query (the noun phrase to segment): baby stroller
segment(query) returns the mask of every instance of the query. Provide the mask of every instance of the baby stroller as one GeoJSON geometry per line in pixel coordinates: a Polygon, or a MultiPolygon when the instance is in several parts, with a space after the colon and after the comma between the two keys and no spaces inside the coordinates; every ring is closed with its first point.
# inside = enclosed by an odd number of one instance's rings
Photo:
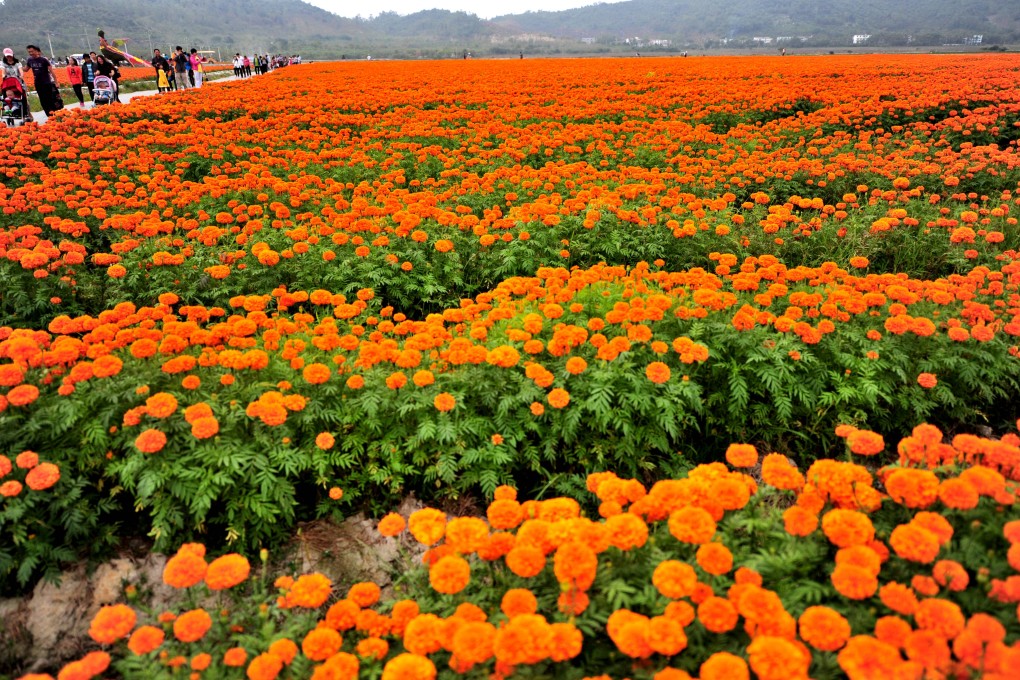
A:
{"type": "Polygon", "coordinates": [[[95,106],[104,105],[109,105],[114,101],[116,93],[117,85],[110,77],[99,75],[95,77],[93,84],[94,89],[93,94],[93,101],[95,106]]]}
{"type": "Polygon", "coordinates": [[[2,94],[2,110],[0,116],[7,127],[19,127],[32,119],[29,109],[25,90],[20,80],[14,77],[4,78],[0,86],[0,94],[2,94]]]}

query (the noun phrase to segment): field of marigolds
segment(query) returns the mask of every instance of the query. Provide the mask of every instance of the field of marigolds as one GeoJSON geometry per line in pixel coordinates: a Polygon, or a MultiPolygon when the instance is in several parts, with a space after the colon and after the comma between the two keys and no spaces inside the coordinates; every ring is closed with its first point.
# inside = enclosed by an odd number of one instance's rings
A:
{"type": "Polygon", "coordinates": [[[44,126],[0,132],[0,593],[23,593],[75,561],[105,559],[130,538],[172,556],[161,576],[181,593],[174,608],[151,609],[128,583],[122,601],[88,613],[89,649],[52,667],[11,669],[12,677],[235,678],[580,678],[652,680],[1015,678],[1020,661],[1020,295],[1020,55],[815,57],[334,63],[291,67],[265,77],[83,112],[61,111],[44,126]],[[394,588],[270,570],[274,554],[301,522],[366,513],[389,540],[426,551],[419,567],[398,575],[394,588]],[[411,495],[430,506],[405,517],[390,511],[411,495]]]}

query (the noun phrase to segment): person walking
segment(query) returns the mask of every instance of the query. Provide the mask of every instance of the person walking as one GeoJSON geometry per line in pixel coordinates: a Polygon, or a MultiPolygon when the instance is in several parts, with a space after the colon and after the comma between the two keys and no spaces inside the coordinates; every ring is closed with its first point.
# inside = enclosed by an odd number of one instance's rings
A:
{"type": "Polygon", "coordinates": [[[94,100],[94,79],[96,74],[95,63],[91,54],[83,54],[81,69],[82,67],[83,80],[90,94],[90,100],[94,100]]]}
{"type": "Polygon", "coordinates": [[[175,49],[175,53],[173,57],[173,62],[177,89],[188,89],[190,86],[190,81],[187,74],[188,57],[184,52],[182,47],[179,44],[175,49]]]}
{"type": "Polygon", "coordinates": [[[151,63],[156,72],[157,87],[160,94],[169,90],[169,72],[171,68],[169,63],[165,57],[163,57],[159,49],[153,49],[153,58],[151,63]]]}
{"type": "Polygon", "coordinates": [[[83,83],[83,73],[82,68],[75,57],[69,57],[66,69],[68,80],[82,108],[85,104],[82,87],[83,83]]]}
{"type": "Polygon", "coordinates": [[[63,107],[59,95],[57,75],[50,61],[43,56],[40,48],[35,45],[28,45],[26,49],[29,55],[27,66],[32,70],[35,89],[39,97],[41,105],[47,116],[63,107]]]}
{"type": "Polygon", "coordinates": [[[194,79],[194,85],[196,89],[202,87],[202,79],[204,74],[202,66],[203,57],[198,52],[196,48],[191,48],[190,52],[189,61],[194,79]]]}
{"type": "Polygon", "coordinates": [[[236,78],[241,78],[242,76],[241,70],[243,66],[243,61],[242,61],[239,53],[235,53],[233,60],[233,64],[234,74],[236,78]]]}
{"type": "Polygon", "coordinates": [[[114,95],[114,101],[120,104],[119,95],[119,85],[120,73],[118,68],[109,60],[103,55],[98,55],[96,59],[96,67],[97,75],[107,76],[113,80],[115,84],[114,95]]]}

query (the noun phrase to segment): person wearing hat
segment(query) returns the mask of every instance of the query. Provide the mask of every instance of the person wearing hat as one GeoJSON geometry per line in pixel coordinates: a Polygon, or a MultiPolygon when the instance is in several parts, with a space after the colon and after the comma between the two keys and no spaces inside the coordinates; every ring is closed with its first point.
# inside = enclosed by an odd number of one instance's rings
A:
{"type": "Polygon", "coordinates": [[[11,77],[18,78],[24,87],[24,76],[22,64],[14,55],[13,49],[6,47],[3,51],[2,65],[3,69],[3,79],[11,77]]]}

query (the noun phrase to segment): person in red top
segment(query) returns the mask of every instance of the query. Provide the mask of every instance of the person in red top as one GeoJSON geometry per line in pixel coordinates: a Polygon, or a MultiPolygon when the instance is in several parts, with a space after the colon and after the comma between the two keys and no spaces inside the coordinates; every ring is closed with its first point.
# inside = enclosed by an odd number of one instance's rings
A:
{"type": "Polygon", "coordinates": [[[68,79],[81,106],[84,107],[83,84],[83,78],[82,69],[77,60],[73,57],[69,57],[68,65],[66,68],[68,79]]]}

